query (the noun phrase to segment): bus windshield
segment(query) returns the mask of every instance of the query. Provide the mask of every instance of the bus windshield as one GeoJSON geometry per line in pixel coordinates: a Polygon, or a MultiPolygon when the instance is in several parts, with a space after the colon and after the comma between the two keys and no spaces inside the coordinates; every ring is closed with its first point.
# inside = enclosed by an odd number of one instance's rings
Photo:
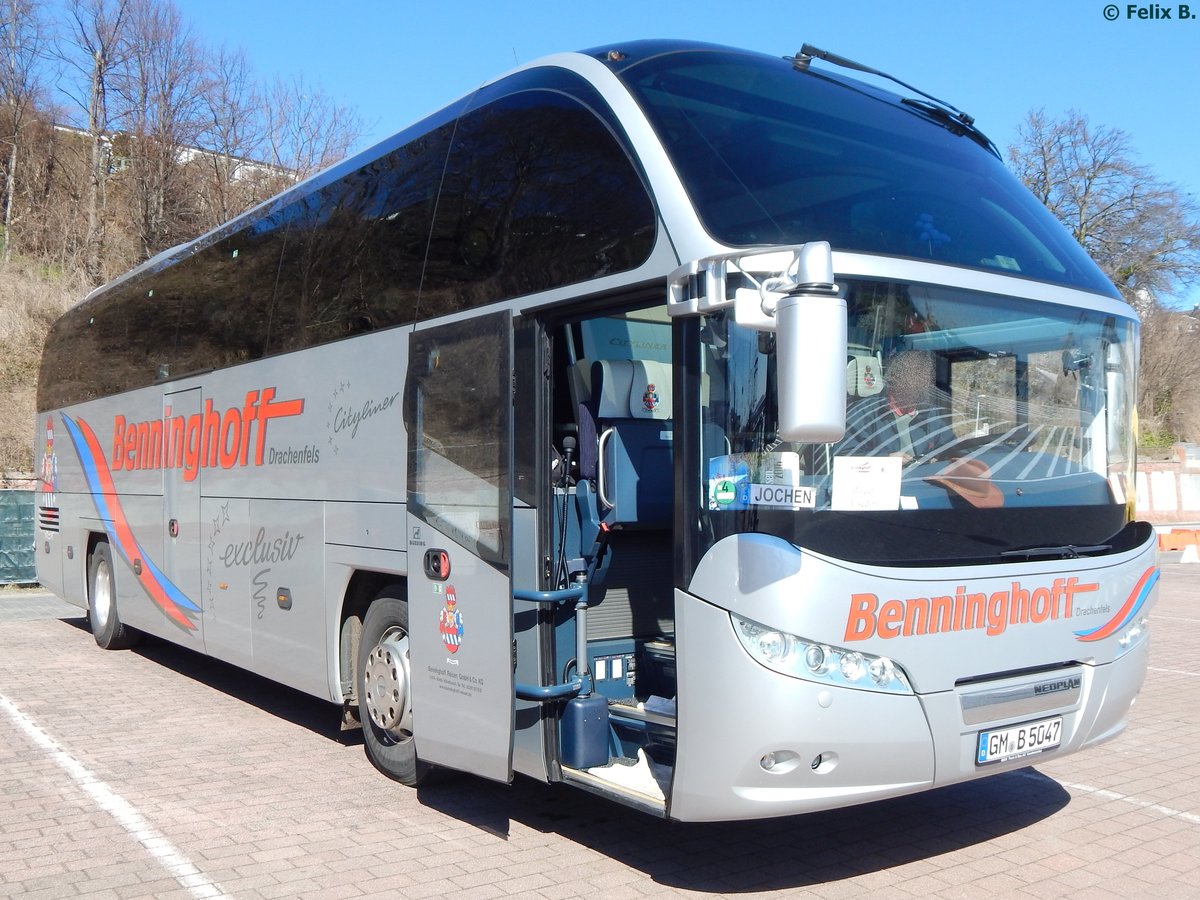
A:
{"type": "Polygon", "coordinates": [[[923,259],[1038,279],[1116,297],[1115,289],[1071,237],[988,148],[894,95],[818,71],[797,72],[788,61],[718,48],[694,48],[641,56],[634,52],[620,74],[641,104],[667,150],[708,233],[727,245],[801,244],[813,240],[828,241],[834,249],[923,259]]]}
{"type": "Polygon", "coordinates": [[[1135,451],[1133,397],[1136,367],[1136,324],[1110,314],[942,286],[838,277],[848,305],[847,431],[843,440],[829,445],[785,442],[777,438],[775,336],[738,326],[724,309],[706,316],[701,326],[700,491],[705,541],[748,530],[772,533],[801,546],[855,561],[916,565],[948,560],[983,561],[1028,551],[1073,554],[1079,546],[1112,545],[1132,517],[1135,451]]]}

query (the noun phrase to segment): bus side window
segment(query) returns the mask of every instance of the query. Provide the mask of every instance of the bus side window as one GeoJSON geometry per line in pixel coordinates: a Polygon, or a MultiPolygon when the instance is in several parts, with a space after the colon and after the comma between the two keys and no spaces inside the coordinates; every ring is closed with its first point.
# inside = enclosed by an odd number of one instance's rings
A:
{"type": "Polygon", "coordinates": [[[575,99],[555,91],[525,89],[465,113],[458,122],[437,207],[421,289],[420,318],[428,318],[500,300],[585,281],[637,267],[648,257],[656,237],[654,207],[639,175],[617,138],[593,111],[575,99]]]}

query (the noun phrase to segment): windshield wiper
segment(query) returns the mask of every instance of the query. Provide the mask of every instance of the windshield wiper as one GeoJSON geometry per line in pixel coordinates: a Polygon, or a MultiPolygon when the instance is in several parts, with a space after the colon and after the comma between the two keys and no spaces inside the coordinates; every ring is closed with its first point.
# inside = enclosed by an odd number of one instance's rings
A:
{"type": "Polygon", "coordinates": [[[1070,545],[1039,547],[1004,551],[998,554],[1002,557],[1047,558],[1076,559],[1105,552],[1112,549],[1111,543],[1101,545],[1088,545],[1084,546],[1070,545]]]}
{"type": "Polygon", "coordinates": [[[968,116],[963,118],[951,110],[933,103],[911,98],[902,98],[902,104],[915,109],[956,134],[965,135],[999,157],[999,152],[993,143],[983,132],[973,125],[973,120],[968,116]]]}
{"type": "Polygon", "coordinates": [[[1000,158],[1000,153],[991,140],[976,126],[974,117],[945,101],[939,99],[887,73],[805,43],[795,57],[787,57],[798,71],[807,71],[813,58],[817,58],[838,66],[858,71],[888,80],[923,97],[925,101],[903,97],[902,103],[922,113],[927,117],[957,134],[964,134],[1000,158]]]}

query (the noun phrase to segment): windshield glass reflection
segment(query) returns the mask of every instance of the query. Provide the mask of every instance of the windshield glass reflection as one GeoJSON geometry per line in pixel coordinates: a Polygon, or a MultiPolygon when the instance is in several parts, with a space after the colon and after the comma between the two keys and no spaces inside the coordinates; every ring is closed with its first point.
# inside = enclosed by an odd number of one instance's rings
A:
{"type": "Polygon", "coordinates": [[[970,512],[972,549],[959,547],[967,555],[992,555],[1036,541],[1063,544],[1063,513],[1091,509],[1091,524],[1065,536],[1076,543],[1098,543],[1129,522],[1133,490],[1133,396],[1136,365],[1135,324],[1106,314],[932,285],[839,278],[848,303],[850,347],[847,363],[847,431],[834,445],[782,442],[776,432],[776,371],[772,337],[736,325],[722,312],[709,316],[703,329],[702,503],[710,517],[739,519],[742,527],[773,532],[794,541],[823,541],[810,522],[836,514],[867,516],[880,528],[893,517],[914,527],[894,552],[929,558],[946,553],[945,530],[958,527],[930,518],[939,511],[955,519],[970,512]],[[938,534],[932,546],[920,549],[920,529],[938,534]]]}

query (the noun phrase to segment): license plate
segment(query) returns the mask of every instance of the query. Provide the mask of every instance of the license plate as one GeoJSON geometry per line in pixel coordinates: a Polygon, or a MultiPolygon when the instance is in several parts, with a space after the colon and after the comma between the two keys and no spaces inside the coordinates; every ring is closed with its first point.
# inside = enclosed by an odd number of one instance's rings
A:
{"type": "Polygon", "coordinates": [[[980,766],[1019,758],[1036,754],[1061,745],[1062,717],[1054,717],[1007,728],[978,732],[976,765],[980,766]]]}

